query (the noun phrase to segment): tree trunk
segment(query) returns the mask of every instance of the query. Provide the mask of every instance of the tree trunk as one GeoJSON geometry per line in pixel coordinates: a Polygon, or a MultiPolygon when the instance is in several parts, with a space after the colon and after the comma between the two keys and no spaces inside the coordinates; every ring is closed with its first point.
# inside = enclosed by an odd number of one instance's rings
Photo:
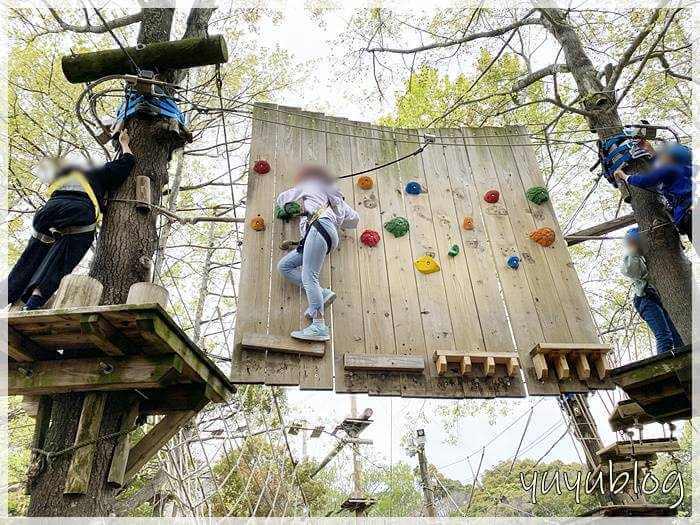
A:
{"type": "MultiPolygon", "coordinates": [[[[152,212],[144,215],[138,212],[132,203],[116,202],[110,204],[104,216],[90,275],[104,285],[102,304],[120,304],[126,301],[129,288],[135,282],[150,280],[151,261],[157,245],[156,216],[152,212]]],[[[106,483],[116,440],[104,440],[96,444],[95,457],[87,494],[64,496],[63,489],[72,454],[68,453],[55,459],[36,476],[28,511],[28,516],[109,516],[114,508],[116,490],[106,483]]],[[[154,197],[154,204],[160,204],[163,186],[167,183],[170,153],[176,147],[182,145],[176,135],[168,131],[160,120],[133,118],[128,124],[132,150],[136,158],[135,168],[125,183],[110,196],[110,200],[134,198],[136,176],[142,175],[151,178],[151,193],[154,197]]],[[[75,393],[56,396],[53,403],[52,418],[45,444],[45,450],[60,450],[73,444],[81,411],[84,394],[75,393]]],[[[138,42],[145,44],[169,39],[173,9],[145,9],[138,42]]],[[[129,397],[119,393],[109,393],[107,399],[99,435],[117,432],[122,415],[129,409],[129,397]]]]}
{"type": "MultiPolygon", "coordinates": [[[[629,187],[633,212],[642,233],[643,249],[652,283],[662,297],[663,302],[684,342],[690,342],[692,337],[692,309],[691,305],[692,271],[690,262],[685,255],[676,227],[669,223],[670,217],[656,194],[634,187],[629,187]]],[[[605,91],[597,76],[597,71],[588,57],[575,30],[566,19],[566,11],[557,9],[541,9],[545,26],[561,45],[567,65],[578,87],[579,97],[585,109],[594,112],[588,119],[590,127],[602,140],[622,131],[622,123],[615,105],[615,93],[605,91]]],[[[625,168],[628,173],[633,173],[645,168],[644,161],[635,161],[625,168]]]]}

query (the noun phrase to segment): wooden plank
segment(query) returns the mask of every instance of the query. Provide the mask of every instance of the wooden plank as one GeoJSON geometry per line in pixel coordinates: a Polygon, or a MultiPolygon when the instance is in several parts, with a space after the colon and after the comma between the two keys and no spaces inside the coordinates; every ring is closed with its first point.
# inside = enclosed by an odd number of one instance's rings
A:
{"type": "Polygon", "coordinates": [[[419,356],[387,355],[348,354],[346,353],[344,357],[344,367],[350,370],[373,371],[400,372],[422,372],[425,368],[425,359],[419,356]]]}
{"type": "Polygon", "coordinates": [[[538,353],[547,354],[558,354],[556,353],[598,355],[607,353],[611,351],[611,346],[607,344],[591,343],[560,343],[538,343],[530,352],[531,356],[538,353]]]}
{"type": "Polygon", "coordinates": [[[628,442],[630,441],[620,441],[612,444],[596,452],[596,455],[602,458],[621,456],[625,457],[650,455],[660,453],[668,453],[680,451],[680,444],[676,438],[659,438],[657,439],[646,439],[641,441],[628,442]]]}
{"type": "Polygon", "coordinates": [[[8,372],[8,395],[33,395],[96,390],[124,390],[138,388],[155,388],[172,379],[173,375],[182,373],[183,361],[177,356],[173,354],[167,356],[134,356],[117,358],[111,357],[67,359],[37,362],[31,364],[17,365],[10,364],[8,372]],[[112,372],[104,373],[105,365],[112,368],[112,372]]]}
{"type": "MultiPolygon", "coordinates": [[[[47,433],[49,428],[53,401],[51,396],[40,396],[38,402],[38,406],[35,418],[34,432],[32,437],[31,446],[32,451],[30,457],[30,466],[44,459],[34,450],[43,450],[47,433]]],[[[25,485],[25,494],[30,495],[33,487],[34,478],[30,478],[25,485]]]]}
{"type": "Polygon", "coordinates": [[[121,432],[125,432],[125,434],[119,437],[116,443],[109,470],[107,482],[112,486],[119,487],[123,486],[126,477],[124,477],[130,449],[130,430],[134,427],[139,416],[140,410],[139,401],[136,399],[122,415],[119,430],[121,432]]]}
{"type": "MultiPolygon", "coordinates": [[[[326,128],[326,124],[323,113],[305,113],[303,124],[304,128],[301,133],[301,157],[302,163],[309,163],[325,166],[327,161],[326,128]]],[[[333,386],[333,354],[329,352],[320,359],[310,356],[300,355],[300,373],[299,384],[301,390],[331,390],[333,386]]],[[[322,287],[328,287],[331,283],[331,276],[330,259],[327,257],[321,270],[320,281],[322,287]]],[[[299,312],[299,327],[304,328],[309,325],[309,321],[304,315],[308,305],[305,292],[301,297],[299,312]]],[[[329,326],[332,326],[332,308],[324,312],[324,317],[329,326]]]]}
{"type": "Polygon", "coordinates": [[[42,348],[24,335],[11,327],[7,326],[7,351],[10,358],[18,362],[29,362],[41,360],[49,360],[54,358],[58,355],[56,353],[42,348]]]}
{"type": "Polygon", "coordinates": [[[189,410],[170,413],[166,415],[145,435],[132,447],[129,453],[124,479],[126,481],[130,480],[169,440],[181,428],[199,412],[206,404],[204,400],[198,410],[189,410]]]}
{"type": "MultiPolygon", "coordinates": [[[[300,239],[299,218],[287,222],[275,219],[272,226],[273,233],[272,244],[272,268],[270,288],[270,314],[268,332],[273,335],[288,335],[299,328],[299,319],[300,299],[304,291],[283,278],[277,270],[278,263],[288,252],[281,249],[282,242],[289,240],[296,240],[300,239]]],[[[277,121],[277,138],[279,145],[275,151],[274,193],[270,198],[274,202],[278,194],[294,186],[294,177],[301,161],[301,131],[298,126],[303,126],[302,117],[291,108],[280,106],[280,111],[270,116],[277,121]]],[[[265,361],[265,384],[285,386],[298,386],[300,381],[300,357],[296,355],[285,355],[269,353],[265,361]]]]}
{"type": "Polygon", "coordinates": [[[151,390],[142,390],[138,391],[145,397],[140,402],[139,410],[142,415],[160,415],[175,411],[190,410],[195,410],[204,400],[212,398],[205,384],[199,383],[191,384],[178,384],[163,388],[151,390]]]}
{"type": "Polygon", "coordinates": [[[573,356],[576,372],[578,378],[584,380],[590,378],[591,369],[587,358],[585,354],[577,354],[573,356]]]}
{"type": "MultiPolygon", "coordinates": [[[[385,251],[379,247],[370,247],[358,242],[359,279],[356,284],[360,289],[362,303],[355,306],[362,310],[365,335],[365,353],[368,357],[375,356],[395,356],[396,350],[394,324],[385,251]]],[[[372,131],[364,127],[353,127],[353,135],[350,139],[351,155],[351,164],[353,172],[360,171],[374,166],[380,153],[378,140],[373,139],[372,131]]],[[[358,233],[368,228],[383,233],[383,222],[377,184],[372,190],[360,191],[356,188],[354,192],[355,201],[354,206],[360,217],[358,233]]],[[[374,375],[369,375],[367,379],[367,389],[370,394],[382,394],[382,380],[374,375]]],[[[390,391],[395,393],[393,386],[390,391]]]]}
{"type": "MultiPolygon", "coordinates": [[[[517,356],[509,328],[509,323],[491,250],[480,208],[480,195],[478,195],[473,173],[466,148],[458,146],[465,143],[460,130],[440,130],[440,136],[443,141],[458,145],[444,148],[444,152],[457,219],[461,222],[466,217],[472,217],[475,227],[471,230],[460,229],[463,250],[471,281],[486,351],[490,352],[505,351],[517,356]]],[[[493,395],[524,395],[524,389],[521,381],[513,381],[511,387],[495,389],[499,385],[484,379],[483,374],[478,383],[472,382],[468,388],[487,395],[487,390],[493,390],[493,395]]]]}
{"type": "Polygon", "coordinates": [[[278,168],[276,164],[276,125],[265,121],[274,120],[275,111],[257,103],[253,109],[252,135],[250,155],[250,163],[246,201],[246,220],[244,229],[238,294],[239,306],[237,310],[231,371],[231,379],[236,383],[264,383],[267,374],[264,357],[257,352],[249,352],[242,348],[241,341],[244,333],[263,332],[267,329],[269,286],[269,271],[271,260],[271,246],[272,228],[268,227],[263,231],[253,231],[249,222],[258,214],[262,215],[268,225],[272,225],[274,221],[273,216],[276,172],[278,168]],[[251,167],[259,159],[266,159],[272,167],[271,172],[265,175],[256,174],[251,167]]]}
{"type": "Polygon", "coordinates": [[[557,377],[560,381],[570,379],[570,370],[566,356],[566,355],[553,356],[552,360],[556,371],[557,377]]]}
{"type": "MultiPolygon", "coordinates": [[[[442,267],[448,254],[440,252],[433,223],[429,189],[426,180],[426,172],[433,173],[438,169],[437,164],[441,159],[437,156],[431,156],[423,159],[419,156],[412,156],[401,162],[399,166],[404,181],[415,181],[428,190],[417,195],[404,194],[406,213],[410,226],[410,240],[414,259],[431,253],[442,267]]],[[[414,274],[417,286],[422,325],[426,347],[434,351],[455,351],[455,340],[442,270],[431,274],[423,274],[414,268],[414,274]]],[[[426,359],[427,394],[431,397],[462,398],[466,395],[459,372],[439,375],[435,362],[431,359],[426,359]]],[[[397,156],[404,156],[416,150],[420,145],[418,131],[408,130],[401,137],[401,142],[397,142],[397,156]]],[[[430,151],[430,147],[422,153],[425,155],[430,151]]]]}
{"type": "MultiPolygon", "coordinates": [[[[95,443],[76,448],[70,463],[64,487],[64,494],[86,494],[90,478],[95,451],[95,443]]],[[[98,438],[106,397],[103,392],[92,392],[85,395],[75,440],[75,446],[98,438]]]]}
{"type": "Polygon", "coordinates": [[[259,351],[272,351],[316,357],[323,357],[326,352],[326,344],[322,342],[306,342],[297,340],[287,336],[283,336],[268,334],[251,333],[243,335],[242,346],[247,349],[251,349],[259,351]]]}
{"type": "MultiPolygon", "coordinates": [[[[563,305],[568,327],[571,333],[573,341],[577,343],[600,343],[587,300],[569,253],[559,225],[551,201],[539,205],[528,203],[536,228],[549,227],[555,231],[556,239],[555,243],[544,251],[560,300],[563,305]]],[[[544,184],[532,147],[528,138],[524,126],[514,128],[504,128],[507,134],[519,133],[517,137],[508,137],[524,189],[534,186],[543,186],[544,184]]],[[[594,389],[608,389],[613,387],[611,380],[601,381],[592,377],[585,382],[588,387],[594,389]]]]}
{"type": "MultiPolygon", "coordinates": [[[[521,258],[520,268],[513,272],[523,272],[533,299],[537,315],[546,341],[571,342],[572,336],[567,324],[563,306],[559,297],[543,248],[528,237],[535,228],[535,223],[530,212],[529,202],[526,197],[526,189],[522,183],[514,156],[503,128],[485,128],[478,133],[492,145],[489,149],[496,168],[495,172],[500,186],[502,199],[507,208],[508,216],[514,235],[514,254],[521,258]]],[[[563,393],[588,391],[586,385],[576,378],[571,377],[566,381],[559,381],[559,390],[563,393]]],[[[530,358],[526,355],[524,368],[531,382],[537,382],[530,358]]]]}
{"type": "Polygon", "coordinates": [[[106,355],[119,356],[126,354],[133,347],[108,321],[98,314],[85,314],[81,320],[81,327],[82,335],[94,345],[102,350],[106,355]]]}
{"type": "Polygon", "coordinates": [[[629,214],[596,225],[570,234],[565,237],[567,244],[569,247],[586,241],[585,237],[592,237],[603,236],[608,233],[610,233],[630,225],[636,224],[636,220],[633,214],[629,214]]]}
{"type": "Polygon", "coordinates": [[[505,264],[506,259],[517,252],[516,236],[510,221],[508,199],[504,195],[497,173],[503,169],[495,163],[490,151],[490,137],[484,137],[485,133],[477,129],[462,129],[463,134],[472,172],[484,227],[488,236],[494,262],[500,283],[514,337],[528,386],[528,392],[532,395],[559,395],[560,389],[555,383],[536,380],[532,372],[531,359],[528,352],[536,343],[544,339],[534,300],[525,272],[514,271],[505,264]],[[500,200],[493,204],[485,202],[482,197],[487,191],[496,189],[502,194],[500,200]]]}
{"type": "MultiPolygon", "coordinates": [[[[358,307],[362,302],[360,283],[360,263],[358,249],[358,229],[339,231],[339,248],[330,254],[331,286],[337,297],[333,304],[332,329],[335,377],[335,391],[340,393],[349,392],[367,392],[367,374],[359,372],[350,372],[346,374],[343,367],[343,356],[347,353],[359,354],[365,352],[365,343],[364,322],[362,308],[358,307]]],[[[347,120],[337,119],[328,125],[327,144],[327,154],[328,168],[333,173],[339,175],[352,173],[351,147],[349,135],[354,133],[347,120]]],[[[346,178],[338,181],[338,187],[350,205],[360,200],[355,195],[356,188],[360,194],[365,192],[357,187],[355,178],[346,178]]]]}

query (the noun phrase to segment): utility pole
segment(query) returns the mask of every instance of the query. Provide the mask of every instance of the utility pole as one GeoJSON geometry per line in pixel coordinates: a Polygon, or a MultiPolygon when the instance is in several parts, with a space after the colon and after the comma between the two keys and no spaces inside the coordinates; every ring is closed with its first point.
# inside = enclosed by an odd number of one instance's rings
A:
{"type": "Polygon", "coordinates": [[[421,481],[425,501],[426,513],[428,517],[436,517],[436,513],[433,489],[429,479],[427,460],[425,454],[425,433],[424,429],[418,429],[416,442],[417,446],[417,451],[421,481]]]}
{"type": "MultiPolygon", "coordinates": [[[[361,481],[361,465],[359,460],[358,447],[358,443],[352,443],[352,450],[353,472],[353,498],[360,499],[362,494],[361,481]]],[[[357,419],[357,406],[355,394],[350,396],[351,410],[351,419],[357,419]]],[[[359,506],[355,510],[356,517],[366,517],[366,508],[359,506]]]]}

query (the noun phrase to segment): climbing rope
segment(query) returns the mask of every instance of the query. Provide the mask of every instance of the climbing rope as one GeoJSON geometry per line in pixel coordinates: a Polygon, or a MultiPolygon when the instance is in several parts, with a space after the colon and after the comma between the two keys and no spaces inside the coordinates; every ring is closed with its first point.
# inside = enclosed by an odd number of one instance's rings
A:
{"type": "Polygon", "coordinates": [[[435,137],[428,135],[424,136],[425,143],[414,151],[398,158],[375,167],[337,177],[337,180],[340,180],[365,174],[385,168],[398,163],[402,161],[420,154],[431,144],[435,143],[435,137]]]}

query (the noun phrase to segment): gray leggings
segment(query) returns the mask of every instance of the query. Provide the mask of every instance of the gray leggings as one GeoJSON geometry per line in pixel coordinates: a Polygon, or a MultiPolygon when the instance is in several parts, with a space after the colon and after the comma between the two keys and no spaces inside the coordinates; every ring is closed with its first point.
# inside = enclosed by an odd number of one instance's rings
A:
{"type": "MultiPolygon", "coordinates": [[[[299,253],[295,250],[284,256],[279,262],[277,267],[279,272],[288,280],[305,290],[308,302],[307,315],[314,318],[324,314],[323,297],[323,291],[319,280],[328,247],[324,238],[313,226],[305,239],[303,254],[299,253]]],[[[322,218],[318,220],[332,240],[331,250],[337,248],[339,240],[336,228],[329,219],[322,218]]]]}

